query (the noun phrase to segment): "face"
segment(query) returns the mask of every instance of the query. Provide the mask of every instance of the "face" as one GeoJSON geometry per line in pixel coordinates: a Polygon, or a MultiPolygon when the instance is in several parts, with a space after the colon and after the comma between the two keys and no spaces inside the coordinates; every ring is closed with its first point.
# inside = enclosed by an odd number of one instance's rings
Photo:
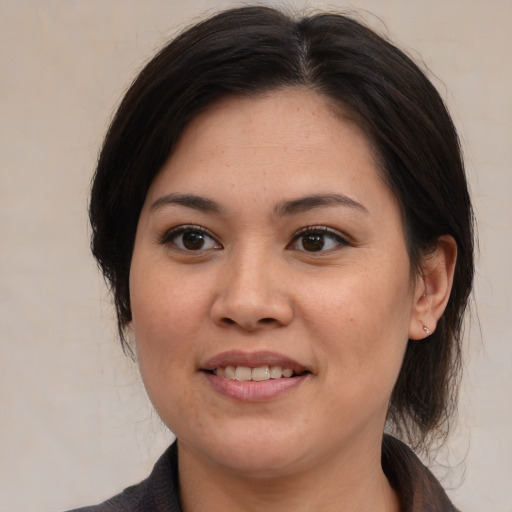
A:
{"type": "Polygon", "coordinates": [[[256,474],[296,470],[379,447],[392,388],[398,376],[414,311],[414,292],[399,205],[379,176],[370,146],[360,129],[334,112],[322,97],[304,90],[288,89],[263,96],[225,99],[190,123],[176,149],[149,189],[138,225],[130,275],[130,291],[134,333],[141,374],[150,397],[161,418],[177,436],[181,451],[225,468],[256,474]]]}

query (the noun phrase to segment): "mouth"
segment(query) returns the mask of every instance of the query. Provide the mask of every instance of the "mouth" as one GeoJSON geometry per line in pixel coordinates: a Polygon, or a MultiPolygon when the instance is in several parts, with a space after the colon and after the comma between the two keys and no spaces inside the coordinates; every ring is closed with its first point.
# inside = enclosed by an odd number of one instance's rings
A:
{"type": "Polygon", "coordinates": [[[238,381],[252,381],[261,382],[273,379],[287,379],[304,375],[309,372],[307,370],[296,372],[290,368],[285,368],[275,365],[271,366],[265,365],[252,368],[248,366],[235,366],[229,365],[225,367],[221,366],[216,368],[210,372],[216,376],[238,381]]]}
{"type": "Polygon", "coordinates": [[[295,360],[285,355],[269,351],[259,351],[253,352],[234,350],[221,353],[211,358],[202,365],[202,370],[227,379],[242,381],[264,381],[274,379],[291,378],[311,372],[309,368],[295,360]]]}
{"type": "Polygon", "coordinates": [[[215,356],[206,362],[201,370],[215,390],[232,399],[252,402],[273,399],[295,388],[307,380],[308,376],[312,375],[312,371],[304,365],[290,358],[278,353],[263,351],[258,352],[230,351],[215,356]]]}

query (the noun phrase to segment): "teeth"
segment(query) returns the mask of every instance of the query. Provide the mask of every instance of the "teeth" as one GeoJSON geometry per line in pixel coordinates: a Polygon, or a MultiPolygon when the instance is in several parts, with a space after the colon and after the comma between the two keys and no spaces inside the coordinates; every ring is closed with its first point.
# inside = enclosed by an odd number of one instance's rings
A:
{"type": "Polygon", "coordinates": [[[270,369],[270,378],[274,379],[281,378],[282,376],[282,368],[278,366],[272,366],[270,369]]]}
{"type": "Polygon", "coordinates": [[[235,372],[235,380],[243,381],[247,381],[251,380],[252,374],[251,368],[247,367],[239,366],[237,366],[235,372]]]}
{"type": "Polygon", "coordinates": [[[235,367],[231,366],[229,366],[225,368],[224,373],[224,377],[229,379],[234,380],[235,378],[235,367]]]}
{"type": "Polygon", "coordinates": [[[268,365],[263,367],[253,368],[251,373],[252,375],[252,380],[255,381],[262,381],[269,380],[270,378],[270,373],[268,365]]]}
{"type": "Polygon", "coordinates": [[[233,380],[244,381],[264,381],[272,379],[287,378],[292,377],[294,373],[292,369],[283,368],[278,366],[264,366],[253,368],[241,366],[233,367],[235,366],[229,366],[225,367],[219,367],[214,370],[214,374],[218,376],[233,380]]]}

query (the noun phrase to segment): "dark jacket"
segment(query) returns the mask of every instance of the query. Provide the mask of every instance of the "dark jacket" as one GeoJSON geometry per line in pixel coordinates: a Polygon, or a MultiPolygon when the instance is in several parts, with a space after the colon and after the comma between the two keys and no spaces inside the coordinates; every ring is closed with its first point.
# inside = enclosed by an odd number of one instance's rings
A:
{"type": "MultiPolygon", "coordinates": [[[[382,460],[383,469],[392,486],[398,491],[402,505],[402,512],[457,512],[437,480],[408,447],[400,441],[386,434],[383,441],[382,460]]],[[[126,489],[121,493],[101,504],[94,506],[82,508],[69,512],[182,512],[179,501],[178,489],[177,444],[173,443],[157,462],[150,476],[140,483],[126,489]]]]}

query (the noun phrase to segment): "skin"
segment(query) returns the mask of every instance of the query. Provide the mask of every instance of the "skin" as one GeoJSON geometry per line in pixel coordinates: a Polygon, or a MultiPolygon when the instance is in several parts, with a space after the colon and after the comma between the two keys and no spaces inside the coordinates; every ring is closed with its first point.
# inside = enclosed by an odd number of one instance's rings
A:
{"type": "Polygon", "coordinates": [[[302,510],[399,511],[399,502],[380,467],[380,447],[389,400],[409,338],[422,339],[424,323],[432,330],[447,301],[456,250],[447,238],[426,262],[428,277],[411,278],[400,208],[393,194],[380,178],[367,138],[355,125],[334,112],[325,99],[304,89],[286,89],[251,98],[230,98],[220,102],[191,122],[165,166],[151,185],[138,224],[130,277],[132,322],[141,374],[149,395],[160,417],[178,438],[181,497],[185,512],[204,510],[302,510]],[[208,359],[234,349],[249,355],[260,350],[278,352],[300,363],[310,371],[299,385],[270,399],[250,402],[227,397],[212,386],[203,369],[208,359]],[[344,196],[348,201],[284,210],[283,203],[318,194],[344,196]],[[197,236],[197,227],[207,230],[202,249],[186,250],[182,233],[170,233],[175,227],[193,225],[184,237],[197,236]],[[299,230],[313,226],[328,227],[334,234],[317,233],[324,249],[314,252],[299,230]],[[178,204],[169,199],[168,194],[193,195],[214,202],[218,211],[210,211],[212,203],[178,204]]]}

